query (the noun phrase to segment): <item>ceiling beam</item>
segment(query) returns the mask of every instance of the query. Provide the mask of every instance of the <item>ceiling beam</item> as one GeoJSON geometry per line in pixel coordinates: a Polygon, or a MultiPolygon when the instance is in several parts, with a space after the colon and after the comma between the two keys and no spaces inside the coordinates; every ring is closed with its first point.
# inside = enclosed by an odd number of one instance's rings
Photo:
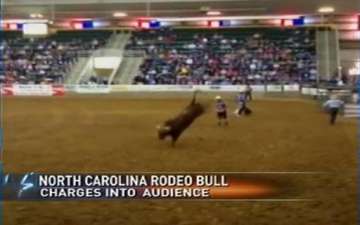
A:
{"type": "MultiPolygon", "coordinates": [[[[219,0],[51,0],[53,1],[45,0],[14,0],[10,1],[7,1],[4,5],[13,6],[36,5],[60,5],[87,4],[111,4],[132,3],[189,3],[194,2],[198,3],[204,2],[202,3],[213,2],[219,2],[219,0]]],[[[251,1],[249,0],[226,0],[226,2],[249,2],[251,1]]],[[[269,1],[267,0],[261,0],[264,1],[269,1]]]]}

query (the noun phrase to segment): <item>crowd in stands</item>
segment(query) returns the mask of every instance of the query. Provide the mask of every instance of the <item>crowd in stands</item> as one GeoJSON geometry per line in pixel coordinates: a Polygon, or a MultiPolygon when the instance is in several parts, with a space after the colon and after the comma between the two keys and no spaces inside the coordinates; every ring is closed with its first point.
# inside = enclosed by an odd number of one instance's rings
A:
{"type": "Polygon", "coordinates": [[[167,29],[135,32],[127,49],[136,50],[145,50],[147,57],[134,81],[135,84],[237,84],[246,84],[284,83],[288,84],[299,83],[310,83],[315,82],[317,77],[314,32],[308,29],[274,29],[205,30],[175,30],[167,29]]]}
{"type": "Polygon", "coordinates": [[[0,83],[9,84],[63,84],[66,75],[77,60],[79,56],[85,55],[105,44],[107,35],[99,35],[95,36],[89,35],[85,38],[76,35],[76,33],[69,32],[65,34],[54,35],[46,38],[23,38],[21,34],[3,38],[0,42],[0,83]]]}
{"type": "MultiPolygon", "coordinates": [[[[280,83],[284,84],[303,83],[314,83],[317,77],[315,43],[315,35],[313,30],[304,28],[298,29],[275,29],[271,28],[225,29],[221,30],[203,29],[168,29],[135,31],[132,36],[126,48],[130,50],[141,50],[146,52],[146,58],[134,80],[134,84],[245,84],[259,84],[280,83]]],[[[62,83],[79,56],[87,55],[92,51],[104,45],[112,32],[88,33],[80,32],[64,32],[45,38],[25,38],[21,35],[4,36],[0,42],[0,83],[40,84],[45,83],[62,83]]],[[[99,83],[96,77],[89,81],[99,83]]]]}

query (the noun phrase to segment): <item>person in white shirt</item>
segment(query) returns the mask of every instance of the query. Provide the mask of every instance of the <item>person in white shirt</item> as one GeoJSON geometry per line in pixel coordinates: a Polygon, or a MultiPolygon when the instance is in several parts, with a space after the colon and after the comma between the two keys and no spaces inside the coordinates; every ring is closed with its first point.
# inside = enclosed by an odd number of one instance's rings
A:
{"type": "Polygon", "coordinates": [[[329,99],[331,100],[326,101],[323,106],[329,113],[330,117],[330,124],[333,125],[335,124],[337,117],[338,114],[341,108],[342,106],[343,108],[344,103],[343,101],[338,99],[337,96],[333,96],[329,99]]]}

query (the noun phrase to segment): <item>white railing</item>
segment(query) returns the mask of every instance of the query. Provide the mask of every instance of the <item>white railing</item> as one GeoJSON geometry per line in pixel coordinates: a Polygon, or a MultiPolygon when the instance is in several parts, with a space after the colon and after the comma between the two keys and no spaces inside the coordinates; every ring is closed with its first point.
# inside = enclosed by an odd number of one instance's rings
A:
{"type": "Polygon", "coordinates": [[[83,68],[80,73],[80,75],[77,80],[76,84],[86,83],[94,73],[94,64],[95,58],[102,57],[116,57],[120,58],[120,63],[114,67],[114,68],[108,79],[109,83],[112,81],[121,64],[123,52],[123,50],[102,48],[97,50],[93,52],[83,68]]]}
{"type": "Polygon", "coordinates": [[[345,107],[344,112],[344,116],[348,118],[359,118],[360,116],[360,105],[358,104],[346,104],[345,107]]]}

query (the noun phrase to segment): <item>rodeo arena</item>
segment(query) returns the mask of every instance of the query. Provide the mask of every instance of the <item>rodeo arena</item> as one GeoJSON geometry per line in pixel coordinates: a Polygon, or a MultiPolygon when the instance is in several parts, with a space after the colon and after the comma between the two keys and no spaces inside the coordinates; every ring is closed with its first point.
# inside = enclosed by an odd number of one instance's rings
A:
{"type": "Polygon", "coordinates": [[[360,1],[304,0],[283,1],[277,0],[196,0],[55,0],[2,0],[0,43],[1,125],[4,131],[4,170],[19,173],[30,171],[65,173],[133,171],[280,172],[322,172],[324,176],[312,177],[301,183],[298,189],[304,189],[303,198],[319,197],[320,201],[262,203],[208,202],[100,202],[38,203],[6,202],[4,206],[4,224],[49,225],[115,224],[155,225],[184,224],[270,224],[272,220],[278,224],[305,225],[356,224],[357,210],[357,136],[360,111],[358,92],[360,85],[360,1]]]}

